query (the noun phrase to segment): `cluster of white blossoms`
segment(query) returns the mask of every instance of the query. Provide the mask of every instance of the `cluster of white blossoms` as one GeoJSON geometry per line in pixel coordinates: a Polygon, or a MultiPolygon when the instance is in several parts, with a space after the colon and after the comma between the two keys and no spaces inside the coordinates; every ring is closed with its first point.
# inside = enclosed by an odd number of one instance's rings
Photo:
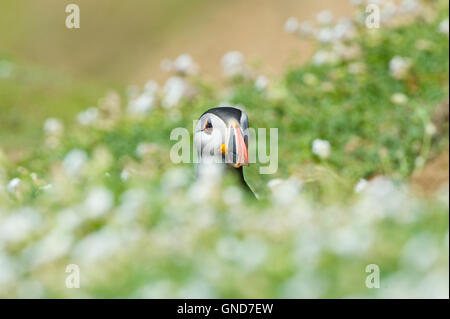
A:
{"type": "Polygon", "coordinates": [[[13,63],[9,61],[5,60],[0,60],[0,79],[5,79],[10,77],[13,71],[14,67],[13,63]]]}
{"type": "Polygon", "coordinates": [[[392,20],[397,17],[406,15],[417,14],[422,10],[422,6],[419,0],[405,0],[397,1],[375,0],[350,0],[350,3],[356,6],[361,6],[364,10],[369,5],[376,5],[380,10],[381,16],[381,20],[389,24],[389,20],[392,20]]]}
{"type": "Polygon", "coordinates": [[[354,189],[355,193],[360,193],[366,188],[369,183],[366,179],[363,178],[358,181],[359,182],[355,185],[354,189]]]}
{"type": "Polygon", "coordinates": [[[151,80],[146,83],[142,90],[137,86],[130,86],[127,91],[129,100],[127,108],[127,112],[132,115],[144,115],[149,113],[155,107],[160,106],[167,109],[171,109],[177,106],[183,99],[192,97],[195,93],[192,87],[186,77],[198,74],[198,66],[193,59],[191,55],[187,54],[182,54],[173,60],[167,59],[161,60],[161,69],[169,73],[174,73],[167,80],[161,88],[156,81],[151,80]]]}
{"type": "Polygon", "coordinates": [[[256,77],[254,85],[256,89],[261,91],[267,88],[270,82],[269,78],[268,77],[263,75],[260,75],[256,77]]]}
{"type": "Polygon", "coordinates": [[[347,18],[342,18],[335,22],[334,16],[331,12],[324,10],[317,15],[316,25],[309,21],[300,22],[296,18],[292,17],[287,20],[285,24],[285,30],[289,33],[317,40],[323,46],[312,56],[312,63],[316,65],[333,64],[343,61],[350,61],[360,57],[360,47],[355,43],[350,44],[350,41],[357,35],[356,26],[356,22],[347,18]]]}
{"type": "MultiPolygon", "coordinates": [[[[262,211],[257,207],[246,206],[240,189],[232,185],[222,189],[214,183],[210,183],[217,174],[215,170],[204,172],[204,178],[192,184],[189,171],[183,168],[170,168],[162,175],[160,196],[151,196],[145,188],[146,181],[133,176],[132,186],[116,199],[112,191],[91,176],[100,176],[102,171],[90,171],[91,177],[73,176],[69,180],[84,185],[74,193],[67,181],[57,181],[56,189],[63,188],[62,192],[44,194],[39,206],[35,208],[24,207],[5,215],[0,213],[0,264],[2,268],[0,296],[13,291],[21,297],[45,297],[60,284],[42,271],[49,267],[64,274],[67,259],[80,266],[83,282],[81,288],[76,290],[61,290],[63,296],[91,296],[89,289],[104,280],[114,279],[118,271],[124,271],[132,265],[144,264],[161,273],[156,282],[152,278],[130,286],[135,297],[220,297],[227,280],[225,274],[237,277],[232,286],[240,295],[245,294],[239,279],[251,274],[257,278],[268,278],[265,269],[278,273],[273,267],[273,259],[288,263],[292,271],[266,284],[277,286],[278,297],[325,297],[332,282],[327,272],[320,267],[320,261],[331,253],[342,261],[352,259],[363,273],[367,256],[376,256],[381,268],[390,263],[392,257],[380,257],[374,248],[380,245],[399,245],[396,241],[378,234],[383,223],[414,227],[427,218],[428,214],[420,209],[421,204],[411,198],[408,190],[397,186],[384,176],[369,181],[361,180],[355,188],[358,196],[353,204],[343,207],[316,207],[301,195],[304,184],[299,178],[275,179],[269,182],[271,205],[262,211]],[[190,280],[179,280],[174,276],[166,275],[160,264],[167,265],[172,259],[186,266],[190,280]],[[300,281],[313,290],[307,291],[295,287],[300,281]],[[59,207],[62,202],[64,206],[49,214],[45,213],[49,207],[59,207]],[[30,275],[35,281],[36,289],[24,289],[30,285],[30,275]],[[161,215],[155,212],[155,207],[162,207],[161,215]],[[280,244],[285,248],[280,256],[280,244]],[[314,278],[312,283],[304,278],[314,278]],[[16,246],[15,250],[3,249],[16,246]]],[[[404,247],[398,246],[400,266],[385,275],[384,280],[397,283],[395,289],[381,290],[378,296],[442,296],[445,292],[444,286],[425,276],[432,271],[439,275],[446,265],[438,256],[441,249],[442,234],[421,233],[408,235],[404,247]],[[416,275],[423,279],[412,286],[402,287],[411,280],[398,281],[398,276],[416,275]],[[427,250],[427,262],[423,261],[414,250],[420,247],[427,250]],[[434,288],[425,293],[423,287],[434,288]]],[[[68,161],[80,162],[78,151],[73,150],[68,161]]],[[[85,166],[93,167],[92,160],[82,155],[85,166]]],[[[359,288],[349,294],[365,293],[359,288]]]]}
{"type": "Polygon", "coordinates": [[[62,134],[64,130],[64,126],[60,120],[56,118],[48,118],[44,123],[44,124],[43,128],[45,133],[49,135],[58,135],[62,134]]]}
{"type": "Polygon", "coordinates": [[[442,21],[439,25],[439,29],[438,27],[439,32],[440,32],[447,35],[448,37],[449,33],[449,19],[448,17],[442,21]]]}
{"type": "MultiPolygon", "coordinates": [[[[299,21],[296,17],[291,17],[286,20],[284,27],[286,32],[292,34],[314,39],[323,45],[312,57],[312,62],[317,65],[331,64],[335,64],[341,61],[350,61],[359,57],[361,52],[359,45],[355,43],[349,44],[351,40],[355,38],[357,34],[357,27],[365,24],[365,17],[345,18],[336,21],[333,15],[330,11],[324,10],[317,15],[315,24],[309,21],[299,21]]],[[[398,22],[403,23],[405,16],[414,16],[418,14],[425,14],[423,9],[419,0],[405,0],[399,3],[388,1],[376,1],[356,0],[351,3],[360,6],[366,6],[370,4],[376,4],[380,9],[382,23],[386,26],[395,26],[398,22]]],[[[393,76],[397,78],[402,78],[410,65],[403,63],[399,60],[394,60],[393,65],[393,76]]],[[[448,35],[448,18],[439,25],[439,31],[448,35]]]]}
{"type": "Polygon", "coordinates": [[[294,34],[300,29],[300,23],[298,19],[294,17],[291,17],[287,19],[285,23],[284,28],[287,33],[294,34]]]}
{"type": "Polygon", "coordinates": [[[159,105],[167,109],[173,108],[179,104],[183,98],[190,98],[194,93],[192,87],[184,77],[178,76],[172,76],[167,80],[161,89],[156,81],[150,81],[145,84],[143,91],[139,93],[139,88],[133,87],[130,88],[131,97],[127,108],[128,114],[137,115],[148,114],[153,108],[159,105]]]}
{"type": "Polygon", "coordinates": [[[338,62],[339,62],[339,56],[334,52],[330,50],[319,50],[313,55],[312,59],[312,63],[319,66],[321,65],[328,64],[334,64],[338,62]]]}

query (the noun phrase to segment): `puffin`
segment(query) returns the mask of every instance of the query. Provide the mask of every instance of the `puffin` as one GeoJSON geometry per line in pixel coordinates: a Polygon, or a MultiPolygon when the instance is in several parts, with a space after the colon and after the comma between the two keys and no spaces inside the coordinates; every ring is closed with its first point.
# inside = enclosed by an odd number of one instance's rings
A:
{"type": "Polygon", "coordinates": [[[212,165],[220,168],[222,174],[236,174],[243,189],[254,197],[256,197],[256,195],[246,181],[243,169],[244,166],[249,166],[248,150],[249,134],[249,124],[247,114],[241,109],[229,106],[210,108],[202,114],[196,124],[194,135],[194,144],[198,154],[197,175],[204,168],[212,165]]]}

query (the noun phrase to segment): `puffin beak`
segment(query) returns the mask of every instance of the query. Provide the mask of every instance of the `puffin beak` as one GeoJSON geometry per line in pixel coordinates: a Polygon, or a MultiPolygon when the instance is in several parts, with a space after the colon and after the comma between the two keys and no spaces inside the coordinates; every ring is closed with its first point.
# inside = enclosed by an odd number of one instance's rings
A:
{"type": "Polygon", "coordinates": [[[243,166],[248,166],[248,151],[247,146],[245,142],[243,133],[241,127],[237,121],[232,121],[234,122],[230,123],[229,130],[228,147],[223,144],[221,148],[222,153],[225,153],[231,156],[230,161],[232,162],[233,166],[237,168],[243,166]]]}

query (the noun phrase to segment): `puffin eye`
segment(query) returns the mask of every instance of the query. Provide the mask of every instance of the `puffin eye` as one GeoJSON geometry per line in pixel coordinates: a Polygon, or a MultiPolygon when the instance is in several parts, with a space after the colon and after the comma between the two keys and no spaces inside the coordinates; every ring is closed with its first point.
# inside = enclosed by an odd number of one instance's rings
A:
{"type": "Polygon", "coordinates": [[[213,129],[212,123],[208,120],[205,125],[204,130],[208,132],[209,133],[211,133],[213,129]]]}

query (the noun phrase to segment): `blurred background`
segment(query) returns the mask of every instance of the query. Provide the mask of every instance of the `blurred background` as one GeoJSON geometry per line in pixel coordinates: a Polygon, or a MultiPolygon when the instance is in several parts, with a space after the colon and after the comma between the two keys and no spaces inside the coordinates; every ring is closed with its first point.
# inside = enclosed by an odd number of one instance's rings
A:
{"type": "Polygon", "coordinates": [[[368,28],[366,6],[373,1],[359,0],[164,0],[141,1],[97,0],[2,0],[0,4],[0,298],[448,298],[449,294],[449,9],[447,0],[379,0],[380,28],[368,28]],[[168,156],[174,143],[169,137],[174,127],[188,128],[208,107],[232,105],[246,110],[253,128],[278,128],[278,171],[272,175],[259,175],[260,162],[244,168],[246,180],[258,194],[259,201],[248,197],[231,177],[196,179],[194,164],[173,164],[168,156]],[[65,25],[65,6],[71,2],[80,5],[82,28],[69,30],[65,25]],[[67,265],[80,266],[81,289],[67,288],[67,265]],[[374,264],[381,270],[380,287],[374,290],[367,282],[367,266],[374,264]]]}

